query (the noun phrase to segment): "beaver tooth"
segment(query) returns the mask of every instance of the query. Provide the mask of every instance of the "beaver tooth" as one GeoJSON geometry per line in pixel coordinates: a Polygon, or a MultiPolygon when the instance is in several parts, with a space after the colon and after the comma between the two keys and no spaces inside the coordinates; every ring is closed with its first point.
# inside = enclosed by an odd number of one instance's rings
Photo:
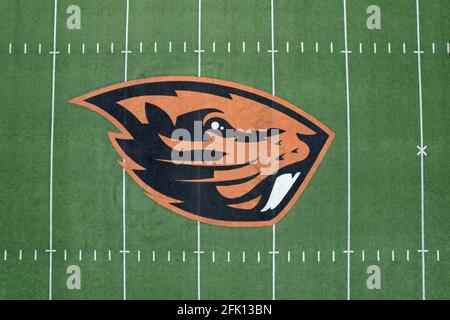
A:
{"type": "Polygon", "coordinates": [[[270,209],[273,210],[279,205],[290,190],[299,176],[301,172],[297,172],[294,176],[290,173],[283,174],[277,177],[273,186],[268,200],[264,208],[259,211],[261,212],[265,212],[270,209]]]}

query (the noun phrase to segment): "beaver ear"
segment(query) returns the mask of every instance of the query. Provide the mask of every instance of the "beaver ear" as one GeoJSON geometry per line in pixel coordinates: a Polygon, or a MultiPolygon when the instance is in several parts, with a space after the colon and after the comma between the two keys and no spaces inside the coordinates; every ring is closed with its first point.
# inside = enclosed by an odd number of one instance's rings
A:
{"type": "Polygon", "coordinates": [[[171,136],[172,132],[175,130],[175,126],[172,120],[166,111],[158,106],[154,104],[146,102],[145,107],[146,118],[148,119],[148,123],[152,126],[159,129],[159,133],[167,136],[171,136]]]}
{"type": "Polygon", "coordinates": [[[115,125],[117,128],[123,132],[125,130],[132,135],[141,127],[146,124],[144,106],[139,107],[138,104],[132,102],[131,99],[126,99],[125,92],[122,90],[108,90],[108,88],[103,88],[69,100],[69,102],[86,107],[102,115],[115,125]]]}

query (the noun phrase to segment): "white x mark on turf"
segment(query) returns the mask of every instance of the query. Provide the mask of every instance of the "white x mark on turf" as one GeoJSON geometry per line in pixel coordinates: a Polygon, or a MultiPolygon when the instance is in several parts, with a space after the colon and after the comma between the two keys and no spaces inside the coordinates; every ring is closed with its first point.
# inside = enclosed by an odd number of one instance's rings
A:
{"type": "Polygon", "coordinates": [[[427,149],[427,146],[426,145],[421,147],[419,146],[417,146],[417,147],[419,151],[417,153],[418,156],[427,156],[427,154],[425,150],[427,149]]]}

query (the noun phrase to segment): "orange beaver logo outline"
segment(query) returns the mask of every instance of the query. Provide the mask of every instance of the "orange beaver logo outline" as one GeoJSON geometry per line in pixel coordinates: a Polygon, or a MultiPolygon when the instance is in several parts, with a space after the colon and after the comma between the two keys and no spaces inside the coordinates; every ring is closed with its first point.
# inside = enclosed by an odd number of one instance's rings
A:
{"type": "Polygon", "coordinates": [[[69,101],[96,111],[114,124],[120,132],[109,132],[109,139],[123,160],[119,162],[122,166],[152,200],[174,212],[191,219],[214,225],[251,227],[273,225],[286,214],[303,192],[329,147],[334,135],[326,126],[299,108],[277,97],[256,89],[232,82],[210,78],[182,76],[169,76],[135,80],[108,86],[80,96],[69,101]]]}

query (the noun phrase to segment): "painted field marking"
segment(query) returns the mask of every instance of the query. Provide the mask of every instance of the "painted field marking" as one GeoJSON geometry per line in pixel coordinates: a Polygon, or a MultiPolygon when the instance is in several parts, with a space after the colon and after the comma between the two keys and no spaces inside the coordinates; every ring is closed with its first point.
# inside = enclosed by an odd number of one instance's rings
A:
{"type": "MultiPolygon", "coordinates": [[[[431,53],[434,55],[438,54],[439,46],[435,41],[431,45],[431,53]]],[[[248,50],[247,42],[243,41],[242,44],[242,53],[250,54],[254,52],[248,50]]],[[[312,43],[314,48],[312,52],[319,53],[321,43],[316,41],[312,43]]],[[[378,43],[374,42],[372,45],[371,53],[376,54],[379,52],[378,43]]],[[[393,43],[388,41],[386,49],[389,54],[393,54],[393,43]]],[[[168,52],[170,53],[175,52],[174,46],[174,42],[170,41],[168,43],[168,52]]],[[[81,54],[87,54],[87,43],[81,43],[81,54]]],[[[28,43],[23,43],[23,48],[22,52],[25,54],[29,54],[29,47],[28,43]]],[[[285,49],[286,53],[292,53],[290,43],[288,40],[285,44],[285,49]]],[[[99,42],[95,42],[95,53],[100,55],[101,47],[99,42]]],[[[334,42],[329,42],[329,53],[335,53],[335,47],[334,42]]],[[[218,51],[217,42],[213,40],[212,45],[212,52],[215,53],[218,51]]],[[[14,54],[14,47],[13,43],[9,43],[8,50],[8,54],[14,54]]],[[[144,42],[140,41],[138,46],[139,48],[139,53],[144,53],[144,42]]],[[[450,53],[450,43],[442,43],[444,51],[446,47],[447,53],[450,53]]],[[[407,54],[407,44],[402,41],[402,53],[407,54]]],[[[37,53],[42,55],[42,43],[37,43],[37,53]]],[[[360,54],[363,54],[363,43],[359,41],[358,45],[360,54]]],[[[67,43],[67,55],[72,53],[71,43],[67,43]]],[[[228,41],[226,51],[230,53],[231,52],[232,42],[228,41]]],[[[261,53],[261,44],[258,40],[256,47],[256,52],[261,53]]],[[[187,42],[183,42],[182,49],[183,53],[187,53],[187,42]]],[[[114,52],[114,43],[111,41],[109,50],[112,55],[114,52]]],[[[154,42],[153,48],[154,53],[158,53],[158,43],[154,42]]],[[[304,53],[305,42],[300,42],[300,52],[304,53]]],[[[266,51],[271,53],[271,49],[266,51]]],[[[344,53],[345,49],[340,52],[344,53]]],[[[417,53],[416,49],[413,53],[417,53]]],[[[132,53],[132,51],[128,51],[128,53],[132,53]]],[[[198,51],[192,50],[196,53],[198,51]]],[[[424,54],[424,51],[420,52],[424,54]]],[[[350,49],[348,52],[351,53],[350,49]]]]}
{"type": "MultiPolygon", "coordinates": [[[[136,261],[141,262],[144,256],[142,250],[125,251],[120,249],[121,250],[116,250],[121,254],[125,254],[136,253],[136,261]]],[[[246,250],[242,250],[236,249],[236,253],[241,257],[239,260],[246,263],[250,261],[247,260],[248,255],[246,250]]],[[[399,257],[395,250],[386,249],[387,252],[390,252],[389,257],[389,262],[399,261],[398,257],[399,257]]],[[[323,262],[323,250],[313,250],[315,253],[315,257],[314,262],[323,262]]],[[[13,256],[20,261],[25,259],[26,255],[22,254],[27,250],[18,249],[18,255],[13,256]]],[[[366,262],[368,257],[367,250],[360,250],[360,256],[361,262],[366,262]]],[[[440,249],[436,249],[432,251],[436,262],[441,262],[440,249]]],[[[77,252],[77,259],[84,262],[84,249],[80,249],[75,251],[77,252]]],[[[291,250],[285,250],[286,254],[287,262],[292,262],[292,258],[295,253],[291,250]]],[[[92,261],[97,261],[100,253],[100,251],[96,249],[92,249],[92,256],[92,261]]],[[[63,249],[61,257],[64,261],[67,261],[69,257],[69,249],[63,249]]],[[[337,258],[336,250],[330,250],[329,253],[331,258],[330,262],[335,262],[337,258]]],[[[404,249],[405,254],[404,258],[407,262],[411,261],[410,249],[404,249]]],[[[164,250],[167,254],[167,261],[172,262],[173,260],[172,250],[164,250]]],[[[211,262],[216,262],[217,253],[216,249],[211,251],[211,262]]],[[[301,261],[306,263],[306,251],[299,251],[301,261]]],[[[7,250],[8,261],[15,261],[11,258],[10,251],[12,250],[2,249],[3,256],[7,250]]],[[[375,250],[377,262],[381,260],[381,250],[375,250]]],[[[272,250],[267,252],[270,256],[281,254],[282,252],[272,250]]],[[[112,250],[105,250],[108,257],[108,261],[111,261],[112,254],[112,250]]],[[[261,251],[256,251],[256,258],[259,263],[261,260],[261,251]]],[[[156,262],[156,251],[152,250],[152,260],[156,262]]],[[[186,250],[181,251],[184,263],[186,260],[186,250]]],[[[56,253],[56,250],[45,249],[44,252],[49,253],[56,253]]],[[[194,255],[201,254],[205,254],[205,251],[193,251],[194,255]]],[[[420,249],[416,252],[423,253],[432,252],[429,250],[422,250],[420,249]]],[[[230,258],[230,262],[233,251],[228,250],[226,253],[230,258]]],[[[348,255],[349,252],[346,250],[341,251],[344,255],[348,255]]],[[[39,250],[35,249],[34,251],[37,256],[39,250]]],[[[356,252],[350,251],[350,255],[356,252]]]]}
{"type": "MultiPolygon", "coordinates": [[[[434,55],[438,54],[439,46],[435,41],[430,44],[431,49],[430,53],[434,55]]],[[[379,53],[379,47],[377,42],[372,42],[370,53],[375,54],[379,53]]],[[[242,53],[250,54],[255,53],[248,50],[247,42],[243,40],[241,50],[242,53]]],[[[319,53],[321,44],[321,42],[316,41],[312,42],[313,48],[312,52],[319,53]]],[[[168,41],[168,52],[171,53],[176,52],[175,48],[175,43],[172,41],[168,41]]],[[[88,47],[89,43],[81,43],[81,54],[87,54],[88,47]]],[[[392,55],[394,47],[392,42],[387,42],[386,51],[392,55]]],[[[286,40],[284,50],[288,53],[292,53],[290,42],[286,40]]],[[[22,43],[23,48],[22,53],[29,54],[29,43],[22,43]]],[[[101,50],[101,46],[100,42],[95,42],[95,53],[100,54],[101,50]]],[[[329,42],[329,53],[335,53],[335,47],[334,42],[329,42]]],[[[403,55],[407,53],[407,43],[401,41],[402,51],[403,55]]],[[[42,43],[36,43],[37,49],[34,53],[42,54],[42,43]]],[[[138,42],[139,53],[144,53],[144,42],[138,42]]],[[[213,40],[212,45],[212,52],[215,53],[218,51],[217,42],[213,40]]],[[[14,44],[9,42],[8,53],[10,54],[14,54],[14,44]]],[[[447,42],[442,44],[444,51],[447,47],[447,53],[450,53],[450,43],[447,42]]],[[[363,55],[363,43],[358,41],[358,52],[363,55]]],[[[181,45],[183,53],[187,53],[187,42],[185,41],[181,45]]],[[[231,53],[232,42],[228,40],[226,50],[227,52],[231,53]]],[[[256,52],[261,53],[261,43],[259,40],[256,44],[256,52]]],[[[305,43],[300,41],[300,52],[305,53],[305,43]]],[[[158,51],[158,42],[153,42],[153,50],[156,54],[158,51]]],[[[72,53],[71,43],[67,43],[67,55],[72,53]]],[[[111,41],[109,49],[110,53],[114,54],[114,43],[111,41]]],[[[271,49],[266,51],[270,53],[271,49]]],[[[345,49],[340,52],[344,53],[345,49]]],[[[197,49],[193,52],[197,53],[197,49]]],[[[413,53],[417,53],[416,49],[413,53]]],[[[132,53],[132,51],[128,51],[128,53],[132,53]]],[[[350,49],[348,52],[351,53],[350,49]]]]}
{"type": "Polygon", "coordinates": [[[231,258],[231,256],[230,251],[227,251],[227,262],[230,262],[231,258]]]}
{"type": "MultiPolygon", "coordinates": [[[[421,243],[422,265],[422,299],[426,301],[426,273],[425,252],[426,252],[425,245],[425,201],[424,168],[424,152],[421,152],[420,157],[420,189],[421,199],[420,204],[421,208],[420,212],[421,228],[421,243]]],[[[421,54],[420,21],[420,4],[419,0],[416,0],[416,14],[417,56],[417,71],[418,83],[419,105],[420,146],[423,151],[424,149],[424,139],[423,116],[423,105],[422,82],[421,54]]]]}
{"type": "MultiPolygon", "coordinates": [[[[201,226],[199,221],[197,221],[197,279],[197,299],[200,300],[201,298],[201,240],[201,226]]],[[[198,0],[198,48],[198,58],[197,65],[198,77],[201,77],[201,68],[202,46],[202,0],[198,0]]]]}
{"type": "MultiPolygon", "coordinates": [[[[128,251],[126,245],[126,170],[122,167],[122,251],[121,249],[122,257],[122,270],[123,300],[127,299],[127,262],[126,258],[128,251]]],[[[128,40],[129,34],[129,0],[125,0],[125,42],[124,44],[125,50],[121,52],[124,54],[124,82],[128,81],[128,54],[130,53],[128,40]]],[[[122,162],[125,163],[125,159],[122,159],[122,162]]]]}
{"type": "MultiPolygon", "coordinates": [[[[271,66],[272,88],[272,95],[276,96],[275,75],[275,42],[274,23],[275,25],[274,16],[274,0],[271,0],[271,10],[270,14],[271,26],[271,66]]],[[[275,255],[276,249],[276,223],[272,227],[272,253],[273,251],[272,260],[272,299],[275,300],[276,298],[276,259],[275,255]]]]}
{"type": "MultiPolygon", "coordinates": [[[[52,301],[53,260],[53,177],[54,149],[54,144],[55,122],[55,98],[56,76],[56,47],[57,25],[57,14],[58,0],[54,0],[53,30],[52,76],[51,91],[51,118],[50,141],[50,161],[49,194],[49,264],[48,298],[52,301]]],[[[36,260],[38,255],[35,252],[36,260]]]]}
{"type": "Polygon", "coordinates": [[[351,272],[351,259],[350,255],[351,251],[351,145],[350,112],[350,102],[349,79],[349,63],[348,52],[349,54],[348,45],[347,16],[347,5],[346,0],[343,0],[344,26],[345,58],[345,83],[347,114],[346,112],[347,122],[347,249],[348,253],[347,258],[347,299],[350,300],[351,296],[350,280],[351,272]]]}

